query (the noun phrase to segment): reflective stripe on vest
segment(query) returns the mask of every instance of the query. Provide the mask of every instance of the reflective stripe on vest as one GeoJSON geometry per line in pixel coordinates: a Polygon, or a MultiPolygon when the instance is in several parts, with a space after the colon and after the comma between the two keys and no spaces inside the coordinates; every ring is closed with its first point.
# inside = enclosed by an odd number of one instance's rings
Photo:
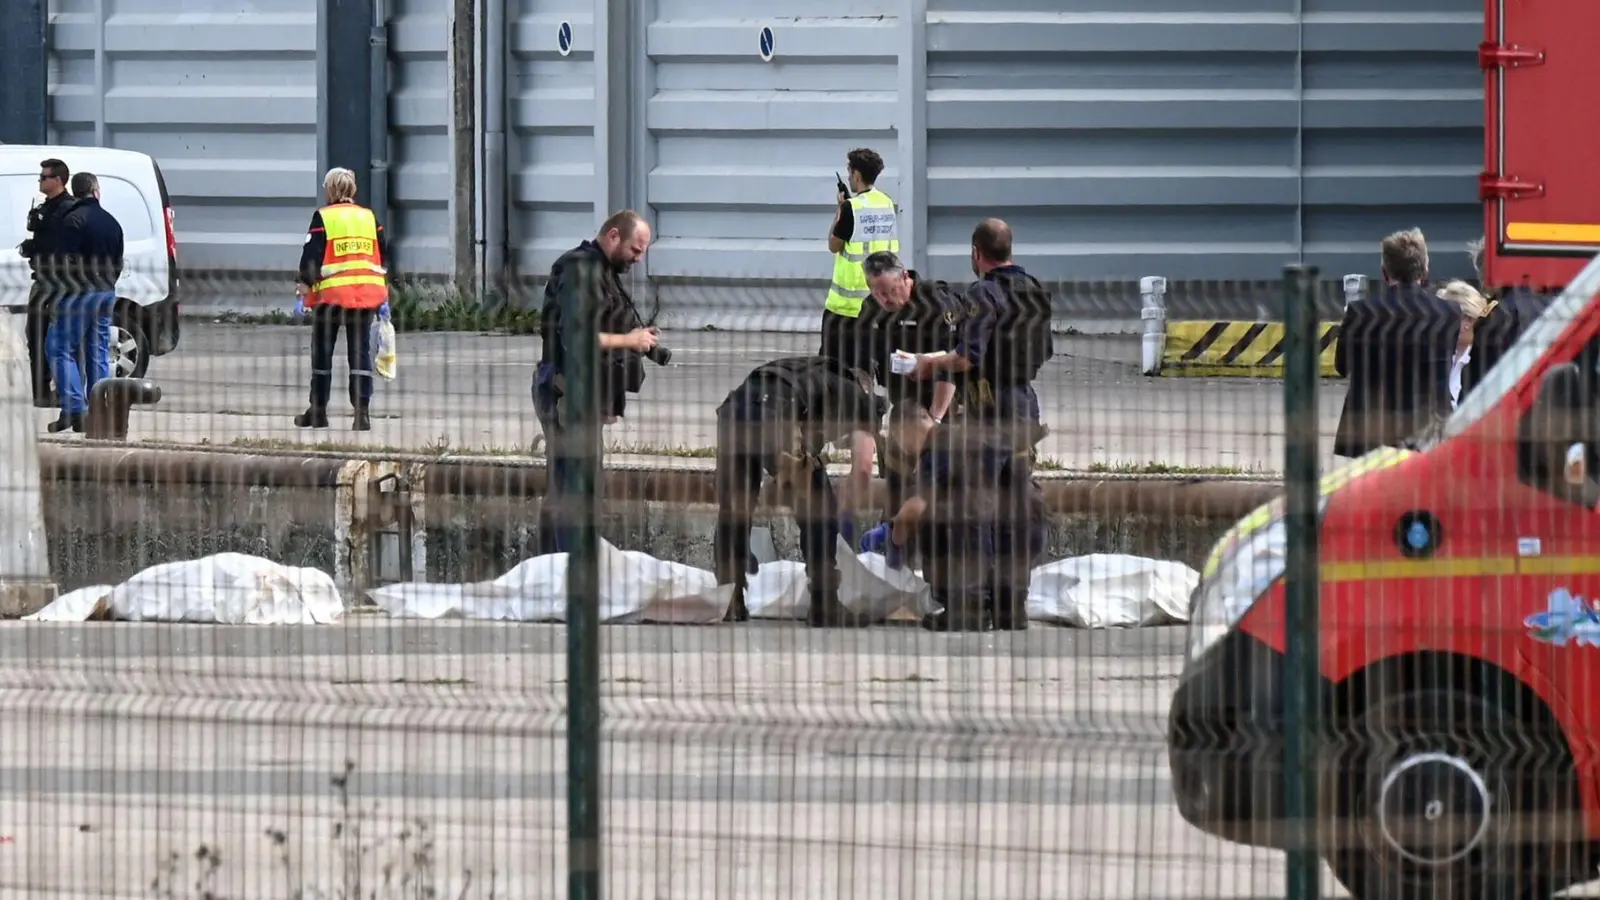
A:
{"type": "Polygon", "coordinates": [[[832,279],[825,306],[828,311],[850,318],[858,317],[863,302],[869,295],[866,277],[861,265],[870,254],[883,251],[899,253],[897,217],[893,200],[881,191],[871,189],[850,199],[854,225],[851,238],[836,256],[832,279]]]}
{"type": "Polygon", "coordinates": [[[310,305],[327,304],[346,308],[363,309],[378,308],[387,298],[387,279],[378,244],[377,222],[369,209],[350,203],[329,205],[320,210],[326,241],[319,281],[309,297],[310,305]]]}

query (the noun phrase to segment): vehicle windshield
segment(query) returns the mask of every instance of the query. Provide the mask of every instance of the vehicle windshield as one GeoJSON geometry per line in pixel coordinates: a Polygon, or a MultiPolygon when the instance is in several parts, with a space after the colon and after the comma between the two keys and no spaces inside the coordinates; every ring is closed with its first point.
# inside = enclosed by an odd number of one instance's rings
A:
{"type": "Polygon", "coordinates": [[[1558,337],[1577,317],[1600,289],[1600,256],[1591,261],[1551,304],[1540,318],[1527,328],[1509,351],[1497,362],[1478,386],[1472,390],[1445,424],[1442,438],[1448,438],[1460,433],[1479,420],[1502,400],[1540,359],[1558,337]]]}

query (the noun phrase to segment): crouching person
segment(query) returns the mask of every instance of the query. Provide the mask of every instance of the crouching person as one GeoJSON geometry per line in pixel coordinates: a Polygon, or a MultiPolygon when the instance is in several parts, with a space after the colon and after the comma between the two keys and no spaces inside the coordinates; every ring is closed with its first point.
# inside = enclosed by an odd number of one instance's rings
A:
{"type": "Polygon", "coordinates": [[[935,631],[985,631],[995,628],[995,564],[997,555],[998,461],[980,433],[962,421],[938,425],[925,409],[907,404],[896,407],[890,417],[886,438],[896,452],[917,458],[916,472],[905,500],[888,526],[889,556],[904,558],[913,547],[919,552],[934,603],[944,608],[922,620],[923,627],[935,631]]]}
{"type": "Polygon", "coordinates": [[[746,575],[754,569],[750,548],[750,531],[764,473],[771,474],[796,518],[809,586],[808,623],[814,627],[868,624],[838,603],[837,543],[840,536],[853,543],[854,510],[869,500],[877,434],[883,411],[866,375],[838,360],[822,357],[777,359],[755,368],[718,408],[715,486],[719,506],[714,548],[717,582],[735,586],[727,620],[744,621],[750,617],[745,601],[746,575]],[[828,442],[851,447],[851,470],[836,497],[820,455],[828,442]]]}

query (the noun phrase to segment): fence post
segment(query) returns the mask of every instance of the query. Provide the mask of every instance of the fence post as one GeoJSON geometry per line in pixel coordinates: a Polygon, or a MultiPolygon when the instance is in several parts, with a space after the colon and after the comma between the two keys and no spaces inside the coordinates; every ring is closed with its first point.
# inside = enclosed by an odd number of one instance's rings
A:
{"type": "MultiPolygon", "coordinates": [[[[571,453],[570,470],[560,474],[569,479],[561,494],[562,514],[554,519],[565,532],[560,545],[568,550],[567,637],[567,729],[569,856],[569,899],[598,900],[601,896],[600,724],[599,556],[598,515],[600,509],[602,430],[599,382],[599,333],[596,320],[600,284],[578,285],[581,299],[576,315],[562,325],[570,329],[564,368],[567,425],[562,454],[571,453]]],[[[547,466],[547,481],[556,475],[547,466]]],[[[556,454],[547,450],[547,461],[556,454]]]]}
{"type": "Polygon", "coordinates": [[[1141,316],[1143,327],[1141,350],[1142,373],[1146,375],[1156,375],[1160,373],[1164,351],[1166,321],[1165,296],[1167,281],[1163,276],[1145,276],[1139,281],[1142,301],[1141,316]]]}
{"type": "Polygon", "coordinates": [[[1315,900],[1319,895],[1320,860],[1316,845],[1317,753],[1320,667],[1318,657],[1319,599],[1318,528],[1319,436],[1316,394],[1319,380],[1319,334],[1315,297],[1318,269],[1293,264],[1285,269],[1285,344],[1284,361],[1286,526],[1285,615],[1286,641],[1284,715],[1284,763],[1285,819],[1289,827],[1287,897],[1291,900],[1315,900]]]}
{"type": "Polygon", "coordinates": [[[1365,298],[1367,282],[1367,276],[1360,274],[1347,274],[1343,279],[1344,308],[1348,309],[1352,303],[1361,301],[1365,298]]]}

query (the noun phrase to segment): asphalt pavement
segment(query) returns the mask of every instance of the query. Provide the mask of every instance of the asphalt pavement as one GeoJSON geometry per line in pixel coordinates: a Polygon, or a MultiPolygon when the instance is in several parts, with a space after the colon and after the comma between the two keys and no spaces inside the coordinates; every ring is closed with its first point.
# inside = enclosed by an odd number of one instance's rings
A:
{"type": "MultiPolygon", "coordinates": [[[[133,414],[131,439],[219,446],[359,445],[420,451],[510,455],[530,452],[540,431],[531,403],[531,385],[540,350],[538,337],[431,333],[401,335],[398,379],[378,386],[374,430],[363,435],[349,430],[342,349],[336,367],[332,429],[307,432],[295,428],[290,419],[307,405],[309,330],[303,327],[217,324],[185,319],[178,351],[154,360],[149,375],[164,388],[160,405],[133,414]]],[[[1166,466],[1276,472],[1282,456],[1282,384],[1273,380],[1146,377],[1138,372],[1138,339],[1119,336],[1063,336],[1037,384],[1051,432],[1041,453],[1062,468],[1166,466]]],[[[771,359],[814,352],[816,337],[798,334],[667,331],[662,339],[674,352],[670,368],[651,367],[643,393],[631,399],[626,419],[606,432],[615,453],[670,456],[677,465],[704,465],[714,442],[714,409],[754,366],[771,359]]],[[[1325,450],[1329,449],[1343,394],[1343,383],[1326,381],[1320,394],[1325,450]]],[[[39,411],[40,430],[55,414],[39,411]]]]}
{"type": "MultiPolygon", "coordinates": [[[[932,635],[908,627],[845,632],[771,624],[712,628],[606,627],[601,691],[606,715],[602,779],[608,897],[1256,898],[1282,896],[1281,857],[1215,841],[1183,823],[1174,809],[1161,735],[1181,662],[1175,629],[1100,634],[1041,629],[1022,634],[932,635]]],[[[566,865],[565,631],[562,627],[393,622],[359,617],[339,626],[244,628],[128,624],[0,627],[0,892],[9,897],[142,897],[172,869],[186,897],[214,855],[216,896],[286,898],[297,888],[346,889],[358,871],[371,891],[383,877],[429,879],[438,897],[563,897],[566,865]],[[359,823],[361,854],[333,835],[336,823],[348,837],[359,823]]]]}

